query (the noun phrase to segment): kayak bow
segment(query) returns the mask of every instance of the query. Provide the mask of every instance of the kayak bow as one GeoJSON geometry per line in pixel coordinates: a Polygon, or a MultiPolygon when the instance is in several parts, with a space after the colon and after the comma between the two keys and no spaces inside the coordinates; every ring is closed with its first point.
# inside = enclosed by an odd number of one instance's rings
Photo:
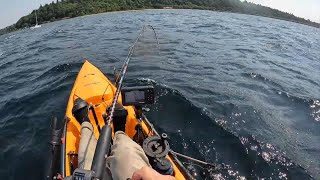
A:
{"type": "MultiPolygon", "coordinates": [[[[66,121],[62,137],[61,162],[61,173],[62,177],[68,176],[72,175],[73,171],[78,167],[77,156],[79,148],[81,126],[72,113],[72,109],[74,105],[74,101],[78,98],[80,98],[87,102],[90,106],[89,118],[94,128],[94,134],[96,139],[98,139],[100,134],[100,129],[105,125],[105,121],[104,117],[106,117],[108,111],[107,110],[112,104],[116,90],[115,86],[102,72],[89,62],[85,61],[77,77],[71,92],[66,111],[66,115],[65,117],[66,121]]],[[[139,133],[145,135],[142,136],[143,140],[149,137],[159,135],[153,128],[152,124],[148,120],[145,115],[141,114],[135,106],[124,106],[127,112],[125,128],[125,133],[133,140],[138,141],[139,133]]],[[[188,179],[192,178],[187,170],[183,167],[182,163],[172,154],[170,153],[165,157],[173,164],[173,176],[177,179],[188,179]]],[[[117,103],[122,104],[122,98],[120,93],[117,103]]],[[[111,123],[112,133],[112,137],[114,134],[114,127],[111,123]]],[[[140,140],[137,144],[143,144],[140,140]]]]}

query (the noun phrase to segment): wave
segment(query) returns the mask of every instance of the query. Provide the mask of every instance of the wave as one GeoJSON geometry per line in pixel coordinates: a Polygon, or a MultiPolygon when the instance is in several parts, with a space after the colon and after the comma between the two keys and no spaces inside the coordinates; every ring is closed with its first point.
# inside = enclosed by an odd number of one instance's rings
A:
{"type": "MultiPolygon", "coordinates": [[[[160,132],[165,132],[172,137],[171,143],[174,150],[181,152],[193,157],[210,162],[223,164],[228,168],[217,171],[204,170],[196,165],[192,165],[187,166],[189,170],[198,175],[201,179],[210,174],[211,178],[218,176],[239,178],[244,177],[249,178],[254,178],[271,177],[268,175],[273,174],[273,178],[280,178],[280,173],[287,177],[291,177],[296,176],[305,179],[313,178],[307,173],[305,169],[293,162],[277,149],[270,144],[257,140],[255,136],[251,135],[241,135],[232,131],[228,126],[224,126],[223,120],[217,118],[211,117],[212,113],[208,112],[207,108],[201,108],[196,106],[187,98],[178,91],[156,81],[152,79],[142,78],[135,81],[144,85],[145,83],[154,85],[156,90],[156,101],[155,105],[151,106],[150,111],[146,113],[150,120],[160,132]]],[[[187,164],[193,162],[187,161],[187,164]]]]}
{"type": "Polygon", "coordinates": [[[311,111],[311,116],[313,117],[315,121],[320,122],[320,100],[310,100],[308,101],[312,112],[311,111]]]}
{"type": "MultiPolygon", "coordinates": [[[[63,73],[70,73],[70,71],[75,70],[79,70],[82,65],[82,63],[73,63],[71,64],[67,63],[63,63],[65,64],[60,64],[53,67],[48,70],[45,71],[40,75],[34,79],[32,80],[37,81],[38,81],[43,79],[44,80],[49,77],[53,75],[55,75],[63,73]]],[[[75,73],[77,73],[76,71],[75,73]]]]}
{"type": "Polygon", "coordinates": [[[11,35],[5,38],[5,40],[8,40],[16,36],[14,33],[13,35],[11,35]]]}
{"type": "Polygon", "coordinates": [[[311,179],[307,174],[311,173],[319,177],[319,159],[317,155],[319,136],[319,102],[318,87],[320,83],[313,72],[317,72],[319,67],[317,45],[320,36],[316,29],[294,25],[289,29],[285,29],[282,21],[270,23],[270,19],[263,19],[252,16],[217,13],[210,11],[200,11],[196,13],[171,10],[167,12],[142,11],[132,16],[127,12],[123,17],[120,12],[115,16],[111,14],[102,14],[94,16],[77,18],[51,23],[40,29],[31,33],[28,29],[16,32],[16,37],[4,41],[10,34],[1,37],[0,48],[5,53],[0,56],[0,130],[0,142],[4,141],[0,159],[7,164],[1,164],[0,179],[16,174],[33,179],[39,179],[37,175],[45,157],[44,150],[49,121],[48,114],[54,111],[63,116],[72,85],[81,66],[82,59],[87,58],[95,61],[112,78],[112,65],[121,66],[123,61],[108,58],[110,54],[125,58],[128,49],[136,35],[139,26],[149,23],[156,27],[161,47],[161,58],[142,57],[151,61],[132,61],[125,81],[134,85],[153,84],[158,92],[155,105],[149,108],[148,116],[153,122],[158,130],[169,134],[172,146],[175,150],[209,162],[224,163],[228,169],[219,171],[203,170],[189,161],[185,162],[190,170],[197,174],[198,179],[205,179],[206,174],[212,178],[237,179],[269,179],[311,179]],[[136,77],[150,77],[150,79],[136,79],[136,77]],[[310,171],[306,172],[298,164],[302,165],[310,171]],[[36,162],[34,167],[28,166],[31,162],[36,162]],[[127,22],[119,25],[119,20],[127,22]],[[22,169],[18,174],[17,169],[22,169]]]}
{"type": "Polygon", "coordinates": [[[256,54],[257,52],[257,51],[253,49],[241,48],[237,48],[233,50],[238,51],[244,54],[248,54],[248,53],[252,54],[256,54]]]}
{"type": "MultiPolygon", "coordinates": [[[[319,101],[320,100],[315,97],[314,98],[306,97],[299,95],[295,93],[291,93],[279,83],[276,82],[269,78],[264,77],[263,75],[256,73],[242,73],[243,76],[253,79],[257,81],[263,82],[263,85],[259,86],[261,89],[264,85],[268,85],[268,87],[273,87],[271,88],[274,93],[274,94],[278,94],[280,97],[288,99],[289,100],[285,102],[294,102],[301,105],[304,107],[314,121],[320,121],[319,116],[320,118],[320,105],[319,101]]],[[[318,84],[314,81],[310,80],[309,82],[313,84],[318,84]]],[[[258,84],[255,84],[255,87],[258,87],[258,84]]],[[[276,101],[275,99],[272,100],[276,101]]],[[[248,87],[248,85],[245,86],[248,87]]]]}
{"type": "MultiPolygon", "coordinates": [[[[8,87],[3,91],[10,92],[24,92],[19,94],[19,96],[5,96],[1,99],[0,114],[3,117],[0,122],[0,129],[6,125],[8,119],[13,118],[10,116],[25,112],[32,112],[36,111],[35,106],[42,104],[46,106],[46,96],[55,94],[60,93],[68,89],[71,89],[74,80],[82,64],[76,63],[71,65],[69,64],[64,64],[58,65],[44,72],[40,75],[35,78],[29,81],[34,83],[30,86],[22,87],[21,88],[18,86],[25,84],[24,82],[13,85],[15,86],[8,87]],[[74,74],[69,72],[74,69],[74,74]],[[32,107],[27,105],[32,102],[32,107]],[[9,111],[11,113],[5,113],[9,111]]],[[[6,84],[6,82],[3,83],[6,84]]]]}
{"type": "Polygon", "coordinates": [[[223,25],[216,23],[211,23],[209,24],[200,24],[193,27],[191,28],[196,29],[211,28],[221,30],[231,30],[231,28],[229,27],[227,27],[223,25]]]}

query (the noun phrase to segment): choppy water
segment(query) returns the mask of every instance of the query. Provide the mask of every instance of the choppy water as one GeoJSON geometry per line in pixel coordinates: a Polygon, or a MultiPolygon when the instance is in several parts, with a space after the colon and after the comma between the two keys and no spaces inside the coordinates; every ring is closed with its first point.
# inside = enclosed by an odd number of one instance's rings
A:
{"type": "Polygon", "coordinates": [[[202,169],[195,165],[186,165],[200,179],[208,178],[227,179],[254,179],[271,177],[275,179],[307,179],[320,179],[320,30],[315,28],[289,22],[260,17],[207,11],[187,10],[144,11],[109,13],[66,20],[43,25],[40,29],[22,31],[0,36],[0,175],[1,179],[39,179],[45,162],[50,118],[53,113],[63,118],[68,97],[77,74],[84,60],[88,59],[111,78],[114,65],[120,67],[140,28],[145,24],[152,24],[157,29],[161,51],[161,57],[153,59],[132,60],[128,74],[125,82],[133,84],[155,84],[157,92],[157,102],[147,114],[159,131],[168,133],[173,149],[206,161],[226,164],[229,169],[215,172],[202,169]]]}

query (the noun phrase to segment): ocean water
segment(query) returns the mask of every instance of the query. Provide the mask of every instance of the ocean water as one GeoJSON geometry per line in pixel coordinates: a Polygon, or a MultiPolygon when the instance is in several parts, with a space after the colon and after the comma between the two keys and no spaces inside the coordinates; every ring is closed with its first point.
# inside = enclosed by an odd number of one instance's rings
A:
{"type": "MultiPolygon", "coordinates": [[[[146,114],[158,131],[168,133],[172,149],[202,160],[224,165],[228,168],[216,171],[188,161],[184,161],[187,168],[199,179],[320,179],[320,29],[294,23],[262,17],[209,11],[191,10],[146,10],[139,11],[107,13],[65,20],[42,25],[39,29],[31,30],[27,29],[0,36],[0,179],[41,179],[44,165],[46,161],[50,119],[53,115],[63,118],[69,95],[76,77],[85,59],[90,61],[109,77],[113,78],[113,66],[120,68],[142,25],[150,24],[155,28],[160,44],[160,53],[148,56],[137,54],[131,61],[125,81],[126,85],[153,84],[156,89],[156,102],[146,114]]],[[[150,50],[148,46],[139,48],[150,50]]]]}

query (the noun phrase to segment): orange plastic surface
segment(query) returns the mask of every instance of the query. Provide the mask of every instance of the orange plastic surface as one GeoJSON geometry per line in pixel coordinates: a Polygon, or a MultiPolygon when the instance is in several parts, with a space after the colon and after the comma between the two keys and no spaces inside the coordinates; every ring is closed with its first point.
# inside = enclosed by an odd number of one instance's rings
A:
{"type": "MultiPolygon", "coordinates": [[[[65,168],[66,176],[70,176],[72,172],[71,171],[68,153],[73,152],[78,153],[78,150],[80,138],[80,125],[72,115],[72,108],[74,104],[74,100],[79,97],[93,105],[98,119],[98,125],[103,128],[104,122],[101,114],[106,112],[106,108],[110,106],[112,102],[114,95],[116,91],[116,88],[110,80],[104,76],[102,72],[89,62],[85,61],[77,77],[70,95],[66,111],[66,116],[69,120],[67,127],[65,141],[66,145],[65,164],[65,168]]],[[[135,127],[139,123],[137,119],[135,114],[134,107],[129,106],[125,106],[128,112],[126,127],[126,133],[131,139],[136,132],[135,127]]],[[[174,165],[174,175],[176,179],[181,180],[185,179],[185,178],[179,169],[177,165],[173,163],[174,165]]],[[[99,133],[91,111],[89,117],[94,128],[94,132],[97,140],[99,136],[99,133]]],[[[141,122],[142,128],[149,136],[152,135],[151,129],[143,122],[141,122]]],[[[118,102],[121,103],[121,97],[120,95],[118,102]]],[[[170,161],[173,162],[170,158],[169,156],[170,161]]]]}

